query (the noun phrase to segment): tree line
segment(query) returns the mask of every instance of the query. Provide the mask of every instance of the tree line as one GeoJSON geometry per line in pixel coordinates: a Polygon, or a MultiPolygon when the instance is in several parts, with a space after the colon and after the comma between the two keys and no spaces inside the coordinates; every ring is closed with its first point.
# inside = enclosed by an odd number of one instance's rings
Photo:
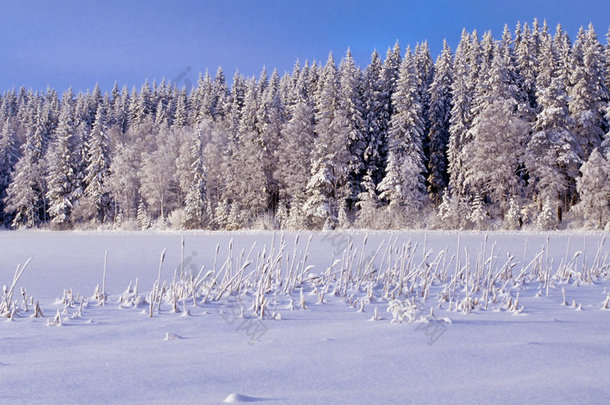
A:
{"type": "Polygon", "coordinates": [[[167,81],[144,83],[140,90],[115,87],[107,94],[97,86],[90,92],[74,94],[71,89],[59,96],[55,89],[35,93],[24,89],[6,91],[0,99],[0,223],[11,228],[51,227],[61,229],[81,227],[216,229],[265,228],[283,229],[386,228],[420,227],[454,229],[547,229],[584,225],[601,229],[610,227],[610,44],[602,45],[592,25],[580,29],[573,42],[559,24],[552,34],[546,24],[518,24],[512,33],[506,26],[500,39],[464,30],[454,53],[446,43],[434,62],[426,42],[402,50],[398,43],[387,50],[384,60],[375,50],[367,67],[358,68],[349,49],[337,65],[332,52],[325,63],[296,63],[293,70],[280,76],[275,69],[269,76],[264,67],[259,77],[246,77],[236,72],[230,86],[221,67],[214,76],[202,73],[195,87],[187,90],[167,81]]]}

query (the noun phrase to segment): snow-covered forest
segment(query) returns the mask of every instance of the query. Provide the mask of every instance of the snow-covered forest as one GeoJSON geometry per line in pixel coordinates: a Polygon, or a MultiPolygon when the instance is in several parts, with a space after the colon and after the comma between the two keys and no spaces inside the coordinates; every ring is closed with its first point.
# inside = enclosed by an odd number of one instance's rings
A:
{"type": "Polygon", "coordinates": [[[332,53],[325,62],[296,62],[293,71],[282,75],[263,69],[259,77],[245,77],[236,72],[231,81],[220,67],[215,74],[203,73],[192,90],[167,81],[144,83],[140,90],[116,87],[104,94],[97,85],[91,92],[75,94],[70,89],[60,96],[54,88],[37,94],[22,88],[2,93],[0,111],[0,220],[5,227],[50,227],[61,229],[89,227],[126,228],[238,229],[242,228],[323,229],[345,228],[548,229],[583,226],[601,229],[610,228],[610,29],[604,46],[591,25],[572,38],[558,25],[554,31],[536,21],[505,29],[498,40],[490,33],[464,32],[455,51],[446,44],[434,61],[426,42],[402,49],[397,42],[384,56],[373,51],[368,67],[357,66],[349,49],[339,62],[332,53]]]}

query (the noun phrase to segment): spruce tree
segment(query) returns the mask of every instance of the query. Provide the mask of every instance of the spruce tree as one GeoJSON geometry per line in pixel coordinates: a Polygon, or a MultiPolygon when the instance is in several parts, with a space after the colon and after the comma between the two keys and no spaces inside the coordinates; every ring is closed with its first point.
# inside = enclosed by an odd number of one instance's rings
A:
{"type": "Polygon", "coordinates": [[[18,151],[16,145],[15,132],[13,128],[13,124],[11,118],[6,118],[0,130],[0,223],[6,225],[10,225],[10,217],[5,214],[5,199],[7,194],[7,190],[11,182],[11,177],[18,159],[18,151]]]}
{"type": "Polygon", "coordinates": [[[102,223],[107,220],[110,212],[110,196],[106,182],[109,175],[110,155],[109,141],[105,124],[105,112],[102,105],[98,109],[92,130],[89,139],[86,175],[84,181],[86,185],[85,194],[93,204],[95,210],[94,217],[98,223],[102,223]]]}
{"type": "Polygon", "coordinates": [[[53,143],[47,156],[48,166],[47,178],[48,190],[46,196],[49,203],[49,213],[52,223],[60,227],[64,227],[70,224],[73,201],[74,182],[75,178],[74,158],[72,148],[74,131],[71,108],[69,103],[64,103],[61,110],[58,128],[55,133],[53,143]]]}
{"type": "Polygon", "coordinates": [[[380,198],[388,202],[390,209],[405,207],[408,211],[415,212],[424,206],[426,193],[425,180],[425,171],[422,142],[423,138],[423,123],[421,117],[421,102],[419,98],[418,81],[414,64],[414,56],[408,48],[405,57],[402,62],[397,87],[392,100],[394,111],[390,123],[388,134],[388,141],[389,151],[385,177],[379,185],[380,198]]]}
{"type": "Polygon", "coordinates": [[[597,38],[594,28],[591,24],[586,32],[581,28],[573,48],[572,69],[570,80],[571,85],[569,91],[570,100],[569,107],[575,123],[574,132],[583,152],[582,159],[586,160],[593,149],[600,146],[608,127],[604,114],[605,103],[608,98],[608,91],[604,82],[604,76],[603,49],[597,38]]]}
{"type": "Polygon", "coordinates": [[[339,75],[338,107],[347,119],[346,125],[348,147],[350,156],[349,160],[347,192],[348,194],[346,203],[348,211],[353,207],[361,191],[360,184],[365,173],[364,155],[367,145],[364,130],[364,122],[362,114],[363,106],[361,91],[361,72],[357,69],[350,50],[348,49],[347,54],[340,64],[339,75]]]}
{"type": "Polygon", "coordinates": [[[452,103],[451,87],[453,82],[452,58],[451,51],[446,41],[444,41],[443,51],[436,61],[434,78],[429,90],[430,105],[429,110],[429,115],[430,128],[427,134],[429,148],[428,169],[428,195],[435,205],[439,205],[442,192],[448,185],[447,158],[447,149],[450,133],[450,122],[452,103]]]}

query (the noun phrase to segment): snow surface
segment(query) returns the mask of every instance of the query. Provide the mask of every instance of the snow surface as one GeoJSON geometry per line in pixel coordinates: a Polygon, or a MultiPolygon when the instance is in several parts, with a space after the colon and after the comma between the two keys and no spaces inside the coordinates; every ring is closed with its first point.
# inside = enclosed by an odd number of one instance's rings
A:
{"type": "MultiPolygon", "coordinates": [[[[213,267],[215,248],[219,246],[218,262],[224,262],[232,239],[236,258],[256,241],[255,254],[273,241],[278,247],[281,233],[263,232],[216,233],[194,232],[74,232],[18,231],[0,233],[1,250],[0,283],[10,285],[16,266],[32,258],[16,288],[26,287],[28,294],[40,301],[45,318],[35,318],[24,312],[13,320],[0,319],[0,398],[6,403],[194,403],[345,404],[470,403],[605,403],[610,396],[610,310],[600,310],[610,288],[608,279],[577,285],[566,283],[551,289],[548,296],[535,297],[539,287],[519,289],[520,312],[478,309],[469,314],[437,308],[430,298],[436,317],[448,322],[424,323],[391,323],[386,302],[366,304],[362,313],[330,293],[321,305],[314,294],[306,293],[307,310],[288,310],[286,297],[277,308],[282,320],[235,318],[236,296],[190,308],[188,315],[172,313],[168,304],[150,319],[146,308],[122,308],[117,298],[136,277],[142,294],[151,290],[157,275],[161,250],[167,249],[160,279],[170,280],[181,261],[181,239],[184,235],[185,268],[213,267]],[[61,305],[64,288],[90,298],[96,285],[102,283],[104,252],[108,251],[106,291],[110,296],[104,307],[90,301],[80,317],[71,317],[79,308],[71,308],[62,317],[62,327],[47,326],[61,305]],[[570,304],[574,300],[583,310],[562,304],[562,287],[570,304]],[[380,321],[370,321],[377,307],[380,321]],[[255,338],[251,333],[254,324],[260,329],[255,338]]],[[[531,261],[547,243],[550,251],[544,258],[554,269],[580,251],[583,265],[609,253],[610,242],[598,249],[604,233],[490,233],[485,244],[485,233],[423,232],[361,232],[303,233],[298,238],[302,249],[313,234],[307,262],[315,275],[327,270],[350,240],[359,250],[367,233],[366,256],[375,252],[380,243],[397,237],[397,245],[410,240],[421,251],[448,251],[448,258],[457,252],[458,238],[462,259],[474,261],[479,249],[493,250],[501,263],[510,251],[518,264],[531,261]]],[[[287,253],[292,254],[295,233],[286,233],[287,253]]],[[[298,307],[298,293],[291,295],[298,307]]]]}

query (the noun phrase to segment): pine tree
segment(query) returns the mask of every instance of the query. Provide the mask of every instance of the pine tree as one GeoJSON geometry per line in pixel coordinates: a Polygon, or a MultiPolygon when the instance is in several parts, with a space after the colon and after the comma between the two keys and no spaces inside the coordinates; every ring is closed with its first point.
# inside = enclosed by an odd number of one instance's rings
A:
{"type": "Polygon", "coordinates": [[[15,133],[13,127],[11,118],[6,118],[0,132],[0,213],[1,223],[8,225],[11,223],[7,223],[10,219],[5,212],[5,204],[4,202],[7,194],[7,190],[11,182],[11,177],[18,159],[17,149],[15,143],[15,133]]]}
{"type": "Polygon", "coordinates": [[[451,88],[453,80],[452,58],[451,51],[445,40],[442,55],[437,58],[434,78],[429,90],[430,96],[430,103],[429,114],[430,128],[427,134],[429,149],[428,172],[428,193],[430,198],[438,204],[442,192],[448,185],[447,159],[446,155],[450,132],[449,133],[452,102],[451,88]]]}
{"type": "Polygon", "coordinates": [[[42,172],[40,162],[36,157],[34,151],[29,148],[24,148],[23,154],[17,163],[11,177],[11,183],[8,188],[5,200],[6,205],[5,210],[6,213],[14,213],[14,218],[12,224],[13,227],[22,227],[31,228],[37,226],[40,222],[40,210],[42,205],[41,196],[44,190],[42,182],[42,172]]]}
{"type": "Polygon", "coordinates": [[[350,157],[348,146],[348,136],[351,129],[346,111],[340,108],[338,93],[339,89],[338,72],[331,52],[320,79],[320,86],[316,92],[315,115],[316,123],[314,129],[317,136],[314,144],[311,158],[312,164],[311,174],[306,191],[307,199],[303,208],[305,215],[311,227],[333,229],[336,225],[339,206],[350,196],[346,188],[350,157]]]}
{"type": "Polygon", "coordinates": [[[383,106],[379,120],[380,124],[380,135],[381,139],[380,156],[380,168],[372,181],[377,185],[381,182],[385,174],[385,169],[388,157],[388,143],[387,134],[390,124],[390,120],[393,114],[393,108],[392,99],[395,91],[402,59],[400,46],[397,40],[393,48],[388,48],[381,73],[381,78],[382,88],[380,96],[380,101],[383,106]]]}
{"type": "Polygon", "coordinates": [[[203,146],[201,138],[197,132],[191,138],[189,143],[184,144],[190,147],[188,151],[190,158],[186,161],[191,163],[188,168],[188,175],[182,184],[183,190],[186,196],[185,199],[184,216],[181,226],[186,229],[198,229],[204,226],[206,221],[206,210],[207,206],[206,195],[206,181],[205,166],[203,160],[203,146]]]}
{"type": "Polygon", "coordinates": [[[189,124],[188,113],[188,99],[186,89],[182,88],[178,93],[176,97],[177,97],[176,107],[173,120],[173,125],[177,128],[183,128],[189,124]]]}
{"type": "Polygon", "coordinates": [[[354,205],[361,191],[360,183],[365,172],[364,155],[367,145],[364,130],[364,123],[362,115],[363,105],[361,93],[361,72],[357,69],[350,50],[348,49],[347,54],[340,64],[339,73],[338,107],[345,116],[347,120],[344,124],[346,128],[348,147],[350,156],[349,160],[348,187],[347,205],[346,209],[351,209],[354,205]]]}
{"type": "Polygon", "coordinates": [[[11,176],[11,182],[7,189],[5,201],[6,205],[5,212],[9,214],[14,213],[12,227],[34,227],[46,219],[46,183],[44,178],[45,166],[44,158],[47,149],[49,134],[49,106],[44,105],[38,99],[32,107],[30,119],[23,124],[27,132],[25,141],[21,146],[21,156],[11,176]]]}
{"type": "Polygon", "coordinates": [[[282,127],[285,119],[285,110],[281,99],[280,90],[280,79],[276,69],[274,70],[270,79],[265,86],[257,113],[257,129],[260,134],[262,153],[262,169],[266,180],[267,200],[272,210],[276,209],[279,197],[279,192],[278,179],[274,176],[277,169],[277,152],[280,140],[282,127]]]}
{"type": "Polygon", "coordinates": [[[362,191],[358,198],[361,209],[363,204],[370,198],[376,199],[376,180],[382,176],[381,172],[383,167],[382,156],[382,147],[385,141],[385,137],[387,130],[388,121],[386,103],[384,99],[383,65],[376,51],[374,51],[371,57],[371,62],[365,71],[363,79],[363,133],[365,148],[363,155],[363,176],[360,182],[362,191]]]}
{"type": "MultiPolygon", "coordinates": [[[[433,81],[435,73],[434,63],[431,57],[427,41],[417,45],[414,52],[414,61],[418,84],[418,89],[420,101],[422,108],[422,121],[425,135],[429,132],[431,123],[429,118],[430,98],[430,87],[433,81]]],[[[424,151],[426,158],[429,156],[429,146],[426,138],[424,138],[424,151]]]]}
{"type": "Polygon", "coordinates": [[[575,122],[574,132],[583,152],[582,159],[586,160],[593,149],[598,148],[601,144],[608,126],[604,116],[605,102],[608,98],[608,91],[604,82],[603,48],[598,41],[593,26],[591,24],[586,32],[581,28],[573,48],[572,57],[572,71],[570,79],[571,85],[569,89],[570,102],[569,106],[570,112],[575,122]]]}
{"type": "Polygon", "coordinates": [[[154,111],[152,105],[152,91],[147,79],[138,94],[134,87],[132,91],[130,109],[130,127],[137,127],[144,124],[147,119],[152,120],[151,116],[154,111]]]}
{"type": "Polygon", "coordinates": [[[264,170],[264,146],[262,137],[257,126],[257,113],[260,101],[257,85],[255,79],[250,79],[247,84],[247,90],[243,106],[241,110],[241,117],[238,129],[236,141],[233,145],[233,153],[227,161],[227,186],[224,196],[230,203],[237,203],[237,206],[255,217],[263,213],[269,207],[268,179],[264,170]]]}
{"type": "Polygon", "coordinates": [[[568,109],[568,99],[565,88],[563,77],[558,69],[553,70],[550,51],[548,47],[543,47],[542,56],[547,64],[551,64],[550,82],[539,89],[537,98],[541,109],[534,127],[535,132],[528,143],[526,155],[526,166],[530,177],[529,182],[534,189],[536,198],[541,203],[547,199],[558,209],[556,219],[561,221],[562,207],[566,208],[570,200],[582,153],[574,135],[571,130],[573,122],[568,109]]]}
{"type": "Polygon", "coordinates": [[[461,195],[465,194],[464,183],[463,158],[461,153],[464,146],[467,142],[467,133],[470,128],[472,121],[471,111],[473,106],[472,104],[474,96],[474,83],[472,79],[476,75],[473,71],[477,62],[476,54],[471,51],[471,36],[463,29],[461,39],[455,52],[453,72],[454,70],[454,79],[452,85],[452,106],[450,120],[450,135],[447,153],[449,180],[449,188],[451,192],[461,195]]]}
{"type": "Polygon", "coordinates": [[[75,186],[74,159],[72,148],[74,131],[71,108],[69,103],[64,103],[61,110],[59,123],[51,149],[47,155],[48,165],[47,179],[48,189],[46,196],[49,202],[49,214],[51,218],[51,222],[59,227],[63,227],[70,224],[72,207],[73,203],[72,199],[75,186]]]}
{"type": "Polygon", "coordinates": [[[212,97],[210,105],[210,112],[214,120],[220,120],[225,116],[225,112],[226,104],[229,92],[224,74],[222,67],[218,67],[212,86],[212,97]]]}
{"type": "Polygon", "coordinates": [[[539,51],[536,36],[530,29],[526,22],[523,27],[519,42],[516,47],[515,51],[518,70],[521,77],[521,90],[527,99],[526,106],[534,112],[537,107],[536,93],[537,89],[536,82],[538,74],[538,69],[540,65],[538,59],[538,55],[539,51]]]}
{"type": "Polygon", "coordinates": [[[246,88],[246,84],[242,76],[241,76],[237,70],[234,76],[230,95],[227,99],[224,107],[227,124],[230,134],[230,140],[233,141],[239,129],[241,118],[241,114],[244,103],[246,88]]]}
{"type": "Polygon", "coordinates": [[[421,120],[421,104],[419,99],[418,82],[414,65],[414,57],[408,48],[406,55],[402,62],[396,91],[393,96],[394,113],[391,119],[388,133],[389,151],[385,177],[379,185],[380,198],[388,202],[391,209],[405,207],[408,211],[415,212],[423,207],[426,195],[425,178],[425,170],[422,143],[423,137],[423,124],[421,120]]]}
{"type": "Polygon", "coordinates": [[[84,181],[86,185],[85,192],[86,196],[90,199],[95,208],[95,218],[98,223],[102,223],[108,219],[110,208],[110,196],[106,182],[109,175],[110,157],[109,141],[105,124],[105,112],[102,105],[97,110],[95,121],[90,135],[88,148],[89,154],[87,160],[88,164],[84,181]]]}

